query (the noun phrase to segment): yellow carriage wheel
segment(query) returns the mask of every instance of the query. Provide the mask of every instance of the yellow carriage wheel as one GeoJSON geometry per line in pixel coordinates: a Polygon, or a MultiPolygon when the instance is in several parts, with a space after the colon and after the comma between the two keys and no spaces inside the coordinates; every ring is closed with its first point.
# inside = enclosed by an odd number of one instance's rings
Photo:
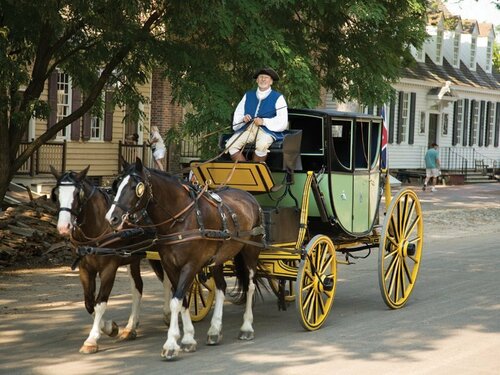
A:
{"type": "Polygon", "coordinates": [[[215,296],[215,282],[213,277],[208,273],[198,273],[196,276],[191,286],[188,298],[190,313],[192,321],[196,322],[200,321],[207,316],[211,309],[215,296]]]}
{"type": "Polygon", "coordinates": [[[392,200],[387,211],[381,235],[379,250],[379,286],[384,301],[390,308],[395,309],[403,307],[407,302],[414,288],[420,267],[423,242],[423,220],[421,204],[415,192],[405,188],[392,200]]]}
{"type": "Polygon", "coordinates": [[[308,330],[317,330],[322,326],[326,319],[333,304],[337,281],[336,261],[334,244],[329,237],[322,235],[317,235],[306,245],[306,255],[299,267],[296,285],[295,283],[296,295],[296,307],[299,314],[299,319],[303,327],[308,330]]]}

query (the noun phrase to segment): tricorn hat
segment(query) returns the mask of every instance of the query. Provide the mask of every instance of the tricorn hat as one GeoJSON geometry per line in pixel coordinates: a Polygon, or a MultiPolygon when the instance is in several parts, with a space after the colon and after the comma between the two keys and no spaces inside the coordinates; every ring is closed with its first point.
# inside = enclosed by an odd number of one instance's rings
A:
{"type": "Polygon", "coordinates": [[[255,80],[260,74],[264,74],[269,76],[274,80],[272,81],[277,81],[279,80],[279,76],[273,69],[269,67],[265,67],[265,68],[258,69],[255,73],[253,77],[255,80]]]}

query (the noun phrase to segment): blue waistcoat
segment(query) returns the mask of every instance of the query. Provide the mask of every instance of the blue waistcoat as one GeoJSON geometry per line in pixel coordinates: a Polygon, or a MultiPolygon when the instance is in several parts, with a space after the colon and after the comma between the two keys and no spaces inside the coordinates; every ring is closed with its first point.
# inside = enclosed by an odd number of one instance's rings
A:
{"type": "MultiPolygon", "coordinates": [[[[257,117],[264,118],[272,118],[276,116],[276,103],[278,99],[281,95],[279,92],[272,90],[266,98],[262,100],[257,113],[255,113],[258,105],[259,101],[256,94],[257,90],[251,90],[246,93],[245,106],[245,114],[250,114],[253,118],[257,117]]],[[[261,126],[261,129],[271,136],[275,140],[282,140],[284,136],[284,132],[275,132],[270,130],[265,126],[261,126]]],[[[251,122],[249,122],[243,127],[238,131],[244,131],[248,127],[251,122]]]]}

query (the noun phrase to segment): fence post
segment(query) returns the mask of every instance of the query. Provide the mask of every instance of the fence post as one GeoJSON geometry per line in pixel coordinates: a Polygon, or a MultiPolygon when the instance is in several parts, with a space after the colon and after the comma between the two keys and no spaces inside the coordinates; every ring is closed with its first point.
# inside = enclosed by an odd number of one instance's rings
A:
{"type": "Polygon", "coordinates": [[[65,138],[63,141],[63,148],[62,165],[62,172],[66,171],[67,153],[67,142],[65,138]]]}
{"type": "Polygon", "coordinates": [[[119,175],[121,172],[121,162],[120,158],[123,157],[122,154],[122,142],[123,141],[119,140],[118,147],[118,162],[117,169],[119,175]]]}

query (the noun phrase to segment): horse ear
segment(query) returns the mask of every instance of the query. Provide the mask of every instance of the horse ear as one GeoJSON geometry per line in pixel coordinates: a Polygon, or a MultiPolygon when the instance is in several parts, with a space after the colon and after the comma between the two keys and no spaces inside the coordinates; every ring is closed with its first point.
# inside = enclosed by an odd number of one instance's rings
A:
{"type": "Polygon", "coordinates": [[[82,181],[86,176],[90,167],[90,165],[88,165],[85,169],[78,173],[76,176],[77,181],[82,181]]]}
{"type": "Polygon", "coordinates": [[[121,165],[122,165],[123,170],[127,170],[128,169],[130,165],[121,154],[119,157],[121,165]]]}
{"type": "Polygon", "coordinates": [[[138,172],[142,172],[143,168],[142,160],[138,157],[136,157],[136,164],[135,162],[136,169],[138,172]]]}
{"type": "Polygon", "coordinates": [[[52,173],[57,180],[59,180],[61,176],[61,174],[51,165],[49,165],[51,173],[52,173]]]}

